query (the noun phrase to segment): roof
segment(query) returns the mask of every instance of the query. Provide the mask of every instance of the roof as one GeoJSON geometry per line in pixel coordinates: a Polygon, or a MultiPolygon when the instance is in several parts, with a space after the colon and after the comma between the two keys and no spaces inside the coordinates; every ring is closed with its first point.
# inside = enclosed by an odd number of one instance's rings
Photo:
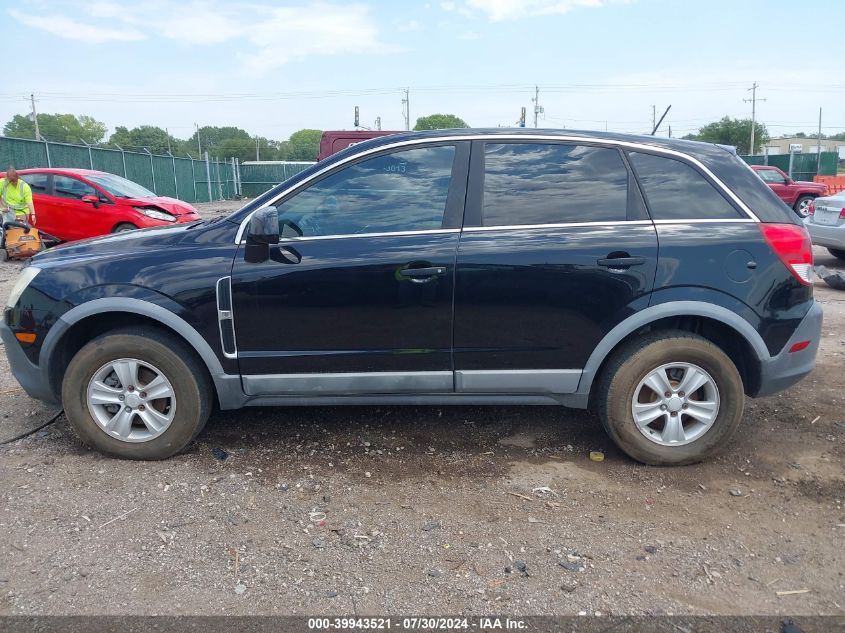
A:
{"type": "Polygon", "coordinates": [[[726,152],[735,153],[734,148],[710,143],[646,135],[638,135],[609,132],[560,129],[517,128],[458,128],[413,132],[402,132],[363,141],[330,157],[346,156],[348,152],[357,152],[366,148],[371,148],[414,139],[459,137],[476,135],[493,136],[537,136],[571,138],[582,138],[586,140],[637,143],[685,153],[697,157],[702,157],[718,155],[723,157],[726,152]]]}
{"type": "Polygon", "coordinates": [[[114,175],[107,172],[96,170],[76,168],[45,167],[43,168],[35,168],[17,169],[18,174],[23,174],[35,172],[40,172],[62,174],[72,174],[82,176],[101,175],[99,174],[114,175]]]}

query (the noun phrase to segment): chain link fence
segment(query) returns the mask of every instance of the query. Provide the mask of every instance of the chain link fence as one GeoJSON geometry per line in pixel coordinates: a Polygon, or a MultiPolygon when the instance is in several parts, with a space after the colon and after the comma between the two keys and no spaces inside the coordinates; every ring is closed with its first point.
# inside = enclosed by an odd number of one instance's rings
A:
{"type": "Polygon", "coordinates": [[[4,137],[0,137],[0,171],[12,164],[18,169],[53,167],[92,169],[112,173],[124,177],[149,189],[158,195],[177,198],[189,202],[206,202],[241,197],[239,161],[234,158],[222,160],[208,157],[207,152],[203,159],[196,159],[189,155],[185,156],[163,155],[85,145],[80,145],[4,137]]]}

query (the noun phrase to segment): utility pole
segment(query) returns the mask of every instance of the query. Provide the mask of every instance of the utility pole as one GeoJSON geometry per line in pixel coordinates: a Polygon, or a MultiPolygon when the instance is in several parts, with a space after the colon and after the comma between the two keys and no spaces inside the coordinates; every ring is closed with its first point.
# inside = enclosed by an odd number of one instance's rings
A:
{"type": "Polygon", "coordinates": [[[198,147],[198,151],[200,158],[202,157],[202,153],[200,135],[200,130],[199,125],[195,123],[198,147]]]}
{"type": "Polygon", "coordinates": [[[820,106],[819,111],[819,121],[817,143],[817,170],[816,175],[819,175],[821,159],[821,143],[822,121],[822,109],[820,106]]]}
{"type": "Polygon", "coordinates": [[[535,84],[535,96],[532,100],[534,104],[534,118],[533,122],[534,124],[534,128],[538,128],[538,114],[545,112],[541,105],[540,107],[539,100],[539,87],[535,84]]]}
{"type": "Polygon", "coordinates": [[[381,117],[379,116],[377,116],[375,120],[375,126],[376,130],[381,131],[382,127],[381,126],[381,117]]]}
{"type": "Polygon", "coordinates": [[[656,105],[652,105],[652,129],[654,130],[656,127],[656,105]]]}
{"type": "Polygon", "coordinates": [[[260,161],[259,139],[256,135],[255,141],[256,145],[256,161],[260,161]]]}
{"type": "Polygon", "coordinates": [[[752,122],[750,138],[750,142],[749,155],[754,155],[755,141],[756,113],[756,101],[766,101],[766,99],[756,99],[756,89],[759,87],[756,80],[748,90],[752,92],[752,99],[743,99],[744,102],[752,102],[752,122]]]}
{"type": "Polygon", "coordinates": [[[409,94],[409,88],[405,88],[403,91],[404,93],[404,97],[402,100],[403,110],[403,114],[405,121],[405,130],[408,131],[410,130],[410,117],[409,94]]]}
{"type": "Polygon", "coordinates": [[[31,93],[30,98],[31,102],[32,116],[34,124],[35,132],[35,139],[40,141],[41,137],[37,117],[37,113],[35,103],[34,94],[31,93]]]}
{"type": "Polygon", "coordinates": [[[171,146],[170,137],[168,128],[165,128],[167,140],[168,150],[168,154],[171,154],[172,149],[171,146]]]}

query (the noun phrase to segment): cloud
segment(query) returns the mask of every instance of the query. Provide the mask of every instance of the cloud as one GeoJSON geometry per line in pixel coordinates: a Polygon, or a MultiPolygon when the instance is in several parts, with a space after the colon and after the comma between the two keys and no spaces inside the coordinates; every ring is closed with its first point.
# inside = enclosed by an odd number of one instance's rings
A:
{"type": "Polygon", "coordinates": [[[66,16],[61,15],[39,16],[26,14],[10,8],[9,14],[18,21],[32,28],[42,30],[56,36],[87,43],[96,44],[112,41],[137,41],[145,39],[145,34],[133,28],[102,28],[78,21],[66,16]]]}
{"type": "MultiPolygon", "coordinates": [[[[394,50],[380,41],[376,23],[366,5],[347,3],[315,2],[301,6],[279,7],[270,3],[264,4],[249,2],[214,3],[203,0],[175,3],[159,0],[98,0],[82,7],[57,3],[42,15],[31,9],[26,14],[12,9],[8,13],[28,26],[63,38],[97,44],[112,41],[152,40],[162,38],[191,46],[204,46],[233,42],[236,57],[242,61],[246,70],[253,74],[262,74],[293,61],[317,55],[357,54],[394,50]],[[79,16],[75,19],[56,13],[56,6],[65,7],[79,16]]],[[[417,28],[416,21],[405,25],[417,28]]]]}
{"type": "Polygon", "coordinates": [[[466,6],[471,10],[485,14],[490,21],[502,21],[541,16],[560,15],[570,12],[574,9],[586,7],[595,8],[604,6],[614,0],[466,0],[466,6]]]}
{"type": "Polygon", "coordinates": [[[458,36],[458,39],[468,41],[473,41],[478,40],[481,38],[480,34],[474,31],[466,31],[458,36]]]}

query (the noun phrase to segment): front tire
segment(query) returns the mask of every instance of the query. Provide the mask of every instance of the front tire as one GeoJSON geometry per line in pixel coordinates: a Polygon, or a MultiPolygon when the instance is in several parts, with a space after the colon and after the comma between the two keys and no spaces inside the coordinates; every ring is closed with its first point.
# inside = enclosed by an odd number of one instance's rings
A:
{"type": "Polygon", "coordinates": [[[845,249],[838,249],[828,248],[828,252],[834,257],[841,260],[845,260],[845,249]]]}
{"type": "Polygon", "coordinates": [[[619,447],[635,460],[652,465],[684,465],[699,462],[723,448],[741,422],[744,406],[744,388],[739,372],[728,356],[714,344],[699,336],[681,331],[653,333],[630,342],[613,354],[604,371],[597,392],[597,409],[604,428],[619,447]]]}
{"type": "Polygon", "coordinates": [[[124,222],[120,223],[113,228],[112,233],[121,233],[123,232],[136,230],[139,228],[132,223],[124,222]]]}
{"type": "Polygon", "coordinates": [[[793,208],[797,215],[802,218],[807,218],[809,215],[809,207],[810,203],[814,200],[813,196],[800,196],[796,201],[793,208]]]}
{"type": "Polygon", "coordinates": [[[62,387],[62,401],[68,421],[82,440],[104,454],[128,459],[155,460],[165,459],[183,450],[203,428],[208,418],[213,402],[210,379],[202,362],[176,337],[152,328],[115,329],[92,340],[77,353],[68,365],[62,387]]]}

